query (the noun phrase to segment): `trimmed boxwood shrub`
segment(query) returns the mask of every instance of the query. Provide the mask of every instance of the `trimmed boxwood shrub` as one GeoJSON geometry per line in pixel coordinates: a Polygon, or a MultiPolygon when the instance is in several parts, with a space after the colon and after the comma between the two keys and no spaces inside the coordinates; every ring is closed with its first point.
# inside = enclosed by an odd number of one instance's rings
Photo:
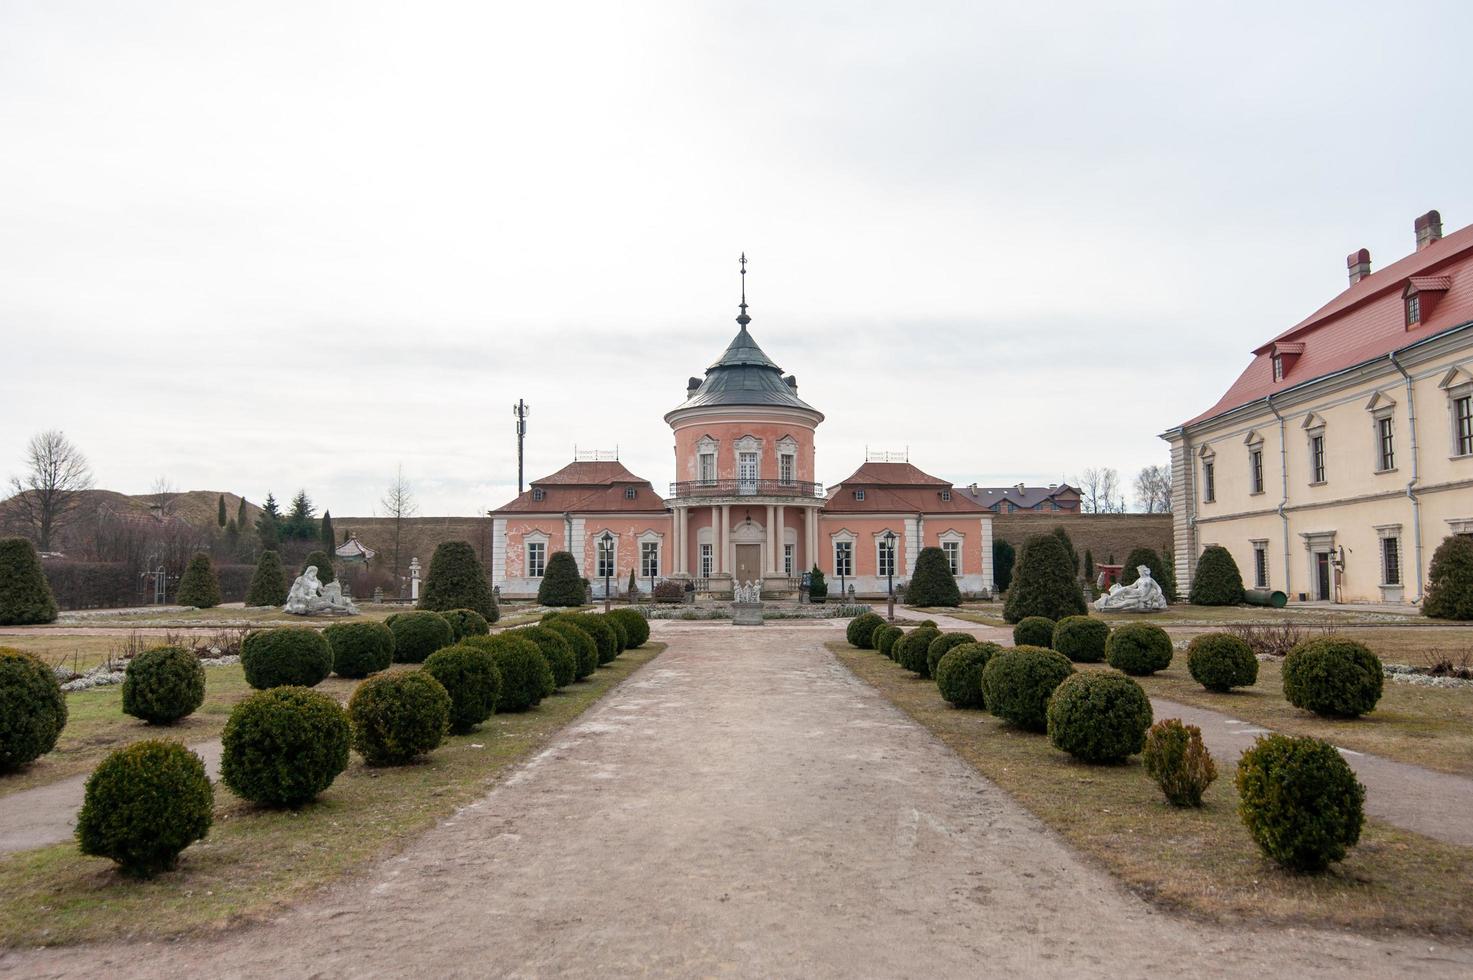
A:
{"type": "MultiPolygon", "coordinates": [[[[1463,535],[1449,535],[1435,550],[1430,566],[1427,590],[1423,600],[1422,611],[1425,616],[1462,621],[1473,620],[1473,538],[1463,535]]],[[[4,586],[0,585],[0,596],[4,586]]]]}
{"type": "Polygon", "coordinates": [[[179,604],[203,609],[218,606],[222,600],[220,586],[208,554],[199,551],[191,558],[177,588],[176,599],[179,604]]]}
{"type": "Polygon", "coordinates": [[[492,715],[497,706],[502,686],[502,679],[493,654],[485,649],[467,644],[460,644],[443,648],[430,655],[421,668],[442,684],[451,698],[450,732],[468,733],[492,715]]]}
{"type": "Polygon", "coordinates": [[[1110,666],[1134,676],[1146,676],[1169,667],[1173,657],[1173,646],[1169,635],[1159,627],[1143,623],[1130,623],[1121,626],[1112,631],[1106,643],[1106,659],[1110,666]]]}
{"type": "Polygon", "coordinates": [[[1055,624],[1054,620],[1040,616],[1029,616],[1018,622],[1013,628],[1013,639],[1014,645],[1038,646],[1047,648],[1051,646],[1055,624]]]}
{"type": "Polygon", "coordinates": [[[536,644],[548,662],[553,674],[555,687],[560,689],[577,680],[579,661],[573,647],[563,634],[551,629],[548,624],[521,628],[514,631],[512,635],[529,640],[536,644]]]}
{"type": "Polygon", "coordinates": [[[1144,547],[1136,547],[1131,550],[1122,566],[1119,579],[1121,585],[1131,585],[1139,578],[1137,568],[1142,565],[1146,566],[1150,571],[1153,579],[1161,586],[1169,600],[1171,597],[1166,578],[1166,566],[1160,555],[1152,549],[1144,547]]]}
{"type": "Polygon", "coordinates": [[[960,605],[960,592],[945,554],[940,547],[931,546],[922,548],[917,556],[915,566],[906,588],[906,601],[908,605],[926,607],[956,607],[960,605]]]}
{"type": "Polygon", "coordinates": [[[601,666],[612,662],[618,655],[617,637],[612,626],[599,615],[585,614],[566,617],[566,620],[581,628],[593,638],[598,650],[598,664],[601,666]]]}
{"type": "Polygon", "coordinates": [[[396,662],[409,663],[421,663],[432,653],[455,642],[454,632],[448,621],[438,613],[430,611],[412,611],[392,615],[386,621],[394,636],[394,658],[396,662]]]}
{"type": "Polygon", "coordinates": [[[566,551],[558,551],[549,555],[537,596],[539,605],[557,607],[575,607],[583,605],[587,594],[586,588],[573,555],[566,551]]]}
{"type": "Polygon", "coordinates": [[[222,734],[221,777],[225,784],[240,797],[262,805],[296,807],[315,799],[348,766],[351,732],[347,714],[334,698],[308,688],[288,686],[257,692],[234,706],[222,734]]]}
{"type": "Polygon", "coordinates": [[[1256,682],[1259,665],[1251,647],[1240,637],[1225,633],[1199,634],[1190,641],[1187,653],[1187,663],[1190,675],[1206,689],[1215,692],[1227,692],[1233,688],[1251,686],[1256,682]]]}
{"type": "Polygon", "coordinates": [[[28,625],[54,622],[58,615],[58,606],[44,573],[39,557],[30,541],[23,538],[0,539],[0,625],[28,625]]]}
{"type": "Polygon", "coordinates": [[[285,571],[277,552],[273,550],[265,550],[257,561],[244,601],[246,606],[281,606],[285,604],[290,590],[285,577],[285,571]]]}
{"type": "Polygon", "coordinates": [[[926,656],[927,660],[927,676],[934,677],[939,662],[946,652],[956,646],[976,642],[976,638],[970,634],[961,632],[946,632],[935,638],[928,644],[926,656]]]}
{"type": "Polygon", "coordinates": [[[393,662],[394,638],[392,630],[383,623],[372,620],[332,624],[322,631],[332,653],[333,672],[343,678],[363,678],[386,668],[393,662]]]}
{"type": "Polygon", "coordinates": [[[1004,648],[989,642],[970,642],[951,647],[940,659],[934,672],[940,694],[947,701],[957,708],[984,708],[985,704],[981,683],[982,674],[988,660],[1004,648]]]}
{"type": "Polygon", "coordinates": [[[920,627],[906,634],[896,642],[897,661],[903,667],[923,677],[929,677],[929,668],[927,657],[930,643],[941,635],[939,630],[933,627],[920,627]]]}
{"type": "Polygon", "coordinates": [[[83,805],[77,817],[76,835],[83,854],[111,858],[125,875],[145,878],[176,867],[179,854],[192,843],[205,837],[212,823],[213,792],[202,758],[175,741],[143,740],[114,751],[101,762],[86,781],[83,805]]]}
{"type": "Polygon", "coordinates": [[[1244,597],[1244,589],[1240,572],[1230,552],[1222,545],[1211,545],[1205,549],[1199,558],[1189,597],[1191,604],[1207,606],[1225,606],[1242,604],[1244,597]]]}
{"type": "Polygon", "coordinates": [[[206,683],[205,670],[194,651],[175,646],[161,646],[144,651],[129,662],[122,687],[122,708],[124,713],[152,724],[171,724],[192,713],[203,703],[206,683]]]}
{"type": "Polygon", "coordinates": [[[1109,625],[1101,619],[1085,616],[1070,616],[1061,620],[1054,626],[1050,646],[1076,663],[1096,663],[1104,660],[1107,642],[1111,631],[1109,625]]]}
{"type": "Polygon", "coordinates": [[[640,611],[626,607],[611,611],[609,615],[624,627],[627,637],[627,649],[637,649],[649,640],[650,632],[649,621],[640,611]]]}
{"type": "Polygon", "coordinates": [[[1032,646],[1018,646],[993,654],[987,661],[982,673],[982,691],[987,706],[991,713],[1015,726],[1032,731],[1045,732],[1047,725],[1047,706],[1049,698],[1060,683],[1074,672],[1073,666],[1066,657],[1050,649],[1032,646]]]}
{"type": "Polygon", "coordinates": [[[317,631],[308,627],[281,627],[252,631],[246,635],[241,647],[241,662],[247,683],[253,688],[264,689],[286,685],[312,687],[328,676],[332,669],[332,652],[327,640],[317,631]]]}
{"type": "Polygon", "coordinates": [[[1266,855],[1284,867],[1301,872],[1319,872],[1345,857],[1347,850],[1358,842],[1364,821],[1364,789],[1345,760],[1331,744],[1317,739],[1273,734],[1261,737],[1239,759],[1235,781],[1239,796],[1239,814],[1252,837],[1266,855]]]}
{"type": "Polygon", "coordinates": [[[1203,793],[1217,777],[1215,764],[1202,739],[1198,726],[1185,725],[1178,719],[1166,719],[1153,725],[1147,734],[1142,760],[1147,773],[1160,787],[1170,804],[1182,807],[1201,807],[1203,793]]]}
{"type": "Polygon", "coordinates": [[[893,652],[896,641],[904,635],[904,631],[899,627],[890,624],[886,624],[877,628],[872,635],[872,640],[875,650],[889,658],[893,658],[893,652]]]}
{"type": "Polygon", "coordinates": [[[352,735],[352,745],[370,765],[388,765],[405,763],[438,747],[448,730],[452,705],[451,697],[440,682],[423,670],[407,670],[376,675],[362,682],[353,693],[348,705],[348,714],[352,735]]]}
{"type": "Polygon", "coordinates": [[[1085,762],[1094,763],[1120,762],[1142,750],[1153,717],[1151,703],[1145,692],[1135,680],[1118,674],[1091,671],[1073,674],[1061,682],[1050,697],[1047,709],[1047,730],[1050,741],[1054,746],[1085,762]]]}
{"type": "Polygon", "coordinates": [[[465,541],[446,541],[437,545],[432,557],[418,607],[423,610],[445,612],[467,608],[477,613],[488,623],[495,623],[499,617],[499,611],[489,581],[472,545],[465,541]]]}
{"type": "Polygon", "coordinates": [[[846,627],[846,640],[851,646],[862,649],[872,648],[874,632],[881,626],[885,624],[884,618],[874,613],[866,612],[852,619],[846,627]]]}
{"type": "Polygon", "coordinates": [[[469,637],[466,643],[491,652],[502,679],[501,695],[496,708],[503,713],[519,713],[535,707],[556,689],[555,679],[550,664],[536,643],[518,635],[521,631],[517,630],[487,637],[469,637]]]}
{"type": "Polygon", "coordinates": [[[451,627],[453,642],[457,642],[468,636],[477,635],[488,635],[490,631],[488,621],[478,612],[471,609],[454,609],[440,613],[451,627]]]}
{"type": "Polygon", "coordinates": [[[576,658],[576,666],[575,679],[581,680],[593,674],[599,664],[599,659],[597,642],[589,631],[583,629],[575,622],[565,617],[543,621],[542,626],[560,635],[572,648],[576,658]]]}
{"type": "Polygon", "coordinates": [[[828,587],[823,573],[815,563],[810,572],[809,600],[814,603],[825,603],[828,595],[828,587]]]}
{"type": "Polygon", "coordinates": [[[14,649],[0,647],[0,772],[7,772],[29,763],[52,749],[67,721],[68,713],[65,696],[53,671],[36,656],[14,649]]]}
{"type": "Polygon", "coordinates": [[[325,585],[336,580],[331,558],[324,550],[314,550],[307,555],[299,570],[298,575],[305,574],[308,567],[316,567],[318,581],[325,585]]]}
{"type": "Polygon", "coordinates": [[[1017,623],[1030,616],[1039,616],[1055,621],[1066,616],[1087,614],[1087,610],[1081,586],[1075,575],[1075,567],[1063,542],[1054,534],[1031,536],[1023,546],[1004,604],[1004,619],[1010,623],[1017,623]]]}
{"type": "Polygon", "coordinates": [[[1381,661],[1364,644],[1348,639],[1331,636],[1303,642],[1291,650],[1282,664],[1283,693],[1290,704],[1329,718],[1353,718],[1373,711],[1383,692],[1384,679],[1381,661]]]}
{"type": "Polygon", "coordinates": [[[621,622],[610,613],[593,614],[612,629],[615,640],[615,658],[628,647],[628,634],[621,622]]]}

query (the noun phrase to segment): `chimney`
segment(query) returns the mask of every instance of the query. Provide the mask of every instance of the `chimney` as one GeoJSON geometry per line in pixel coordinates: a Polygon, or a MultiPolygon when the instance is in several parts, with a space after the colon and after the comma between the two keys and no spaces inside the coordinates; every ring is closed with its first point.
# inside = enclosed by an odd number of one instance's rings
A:
{"type": "Polygon", "coordinates": [[[1442,224],[1440,215],[1437,210],[1432,210],[1414,220],[1414,225],[1416,240],[1416,248],[1420,250],[1442,238],[1442,224]]]}
{"type": "Polygon", "coordinates": [[[700,386],[702,382],[700,378],[692,377],[688,378],[687,397],[693,394],[700,386]]]}
{"type": "Polygon", "coordinates": [[[1368,249],[1362,248],[1347,256],[1347,266],[1350,286],[1371,275],[1371,259],[1368,249]]]}
{"type": "Polygon", "coordinates": [[[781,380],[796,394],[798,387],[798,383],[795,375],[787,375],[781,380]]]}

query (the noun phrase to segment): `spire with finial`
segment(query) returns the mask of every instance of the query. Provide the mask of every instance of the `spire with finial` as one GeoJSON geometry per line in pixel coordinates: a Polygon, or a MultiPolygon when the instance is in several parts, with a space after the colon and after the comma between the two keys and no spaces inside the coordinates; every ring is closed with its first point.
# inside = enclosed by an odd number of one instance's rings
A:
{"type": "Polygon", "coordinates": [[[740,256],[741,294],[740,313],[736,320],[744,332],[751,319],[747,313],[747,304],[745,298],[745,280],[747,259],[746,261],[744,250],[740,256]]]}

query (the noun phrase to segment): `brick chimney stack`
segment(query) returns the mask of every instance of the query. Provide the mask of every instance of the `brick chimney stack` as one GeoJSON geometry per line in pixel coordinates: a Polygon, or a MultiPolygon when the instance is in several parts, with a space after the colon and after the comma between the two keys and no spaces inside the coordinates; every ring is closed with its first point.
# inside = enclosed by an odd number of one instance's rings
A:
{"type": "Polygon", "coordinates": [[[1420,250],[1442,238],[1442,224],[1440,215],[1437,210],[1432,210],[1414,220],[1414,225],[1416,240],[1416,248],[1420,250]]]}
{"type": "Polygon", "coordinates": [[[1347,256],[1347,266],[1350,285],[1354,285],[1371,274],[1371,259],[1368,249],[1362,248],[1347,256]]]}

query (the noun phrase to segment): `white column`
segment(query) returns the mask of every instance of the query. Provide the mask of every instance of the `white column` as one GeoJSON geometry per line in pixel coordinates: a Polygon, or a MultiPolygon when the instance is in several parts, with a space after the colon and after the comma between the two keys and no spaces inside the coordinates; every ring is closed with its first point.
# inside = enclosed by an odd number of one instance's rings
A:
{"type": "Polygon", "coordinates": [[[766,570],[769,574],[775,574],[777,570],[777,557],[780,547],[774,537],[775,524],[774,517],[774,506],[770,504],[766,508],[766,515],[765,534],[768,544],[768,552],[766,570]]]}
{"type": "Polygon", "coordinates": [[[785,547],[784,505],[778,504],[775,508],[775,548],[774,571],[780,574],[784,572],[783,560],[785,547]]]}
{"type": "Polygon", "coordinates": [[[805,509],[806,531],[806,546],[807,554],[806,565],[810,568],[817,566],[821,567],[819,562],[818,547],[818,523],[817,518],[818,512],[817,508],[810,507],[805,509]]]}
{"type": "Polygon", "coordinates": [[[719,575],[722,571],[721,518],[721,506],[713,505],[711,509],[711,535],[713,548],[712,563],[712,576],[719,575]]]}
{"type": "Polygon", "coordinates": [[[680,506],[675,512],[677,524],[676,545],[677,549],[674,558],[676,572],[680,574],[688,574],[689,570],[688,546],[687,542],[688,528],[688,509],[680,506]]]}
{"type": "Polygon", "coordinates": [[[722,573],[729,574],[733,571],[730,541],[730,504],[722,504],[721,510],[720,560],[722,573]]]}

